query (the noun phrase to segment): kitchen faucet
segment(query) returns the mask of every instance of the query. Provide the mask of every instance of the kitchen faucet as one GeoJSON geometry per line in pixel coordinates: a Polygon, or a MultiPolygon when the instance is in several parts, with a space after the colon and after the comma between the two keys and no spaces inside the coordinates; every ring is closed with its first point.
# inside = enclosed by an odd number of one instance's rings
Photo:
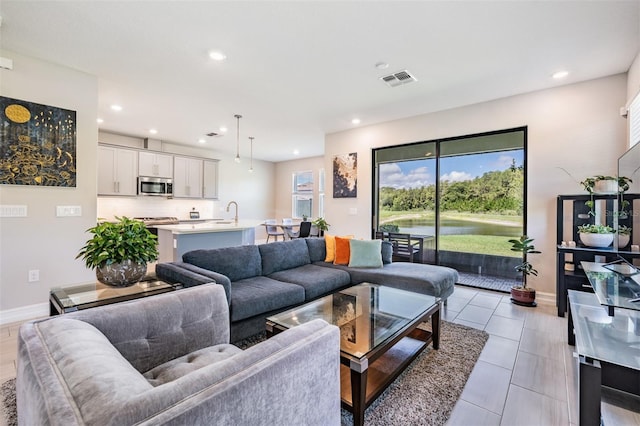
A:
{"type": "Polygon", "coordinates": [[[233,203],[235,206],[235,215],[234,220],[237,225],[238,221],[238,206],[237,202],[233,201],[230,201],[227,206],[226,209],[227,213],[228,212],[230,211],[230,207],[233,203]]]}

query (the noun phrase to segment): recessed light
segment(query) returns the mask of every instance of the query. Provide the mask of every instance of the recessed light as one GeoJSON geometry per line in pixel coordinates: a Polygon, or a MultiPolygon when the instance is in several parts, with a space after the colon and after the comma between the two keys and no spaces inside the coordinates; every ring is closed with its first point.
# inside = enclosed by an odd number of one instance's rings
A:
{"type": "Polygon", "coordinates": [[[561,79],[567,77],[569,73],[567,72],[569,71],[559,71],[552,74],[552,78],[557,79],[561,79]]]}
{"type": "Polygon", "coordinates": [[[100,124],[104,122],[104,120],[100,118],[97,118],[96,121],[99,125],[100,124]]]}
{"type": "Polygon", "coordinates": [[[295,149],[293,152],[294,155],[299,155],[299,153],[300,153],[298,149],[295,149]]]}
{"type": "Polygon", "coordinates": [[[113,105],[111,105],[111,109],[115,111],[120,111],[122,110],[122,106],[115,104],[113,105]]]}
{"type": "Polygon", "coordinates": [[[380,61],[375,64],[375,67],[380,70],[383,70],[388,68],[389,66],[389,64],[385,62],[380,61]]]}
{"type": "Polygon", "coordinates": [[[158,133],[157,129],[153,129],[153,128],[149,130],[149,133],[152,134],[156,134],[158,133]]]}
{"type": "Polygon", "coordinates": [[[226,55],[223,53],[219,51],[210,51],[209,53],[209,57],[214,60],[218,61],[222,61],[226,59],[226,55]]]}
{"type": "Polygon", "coordinates": [[[223,133],[227,132],[228,131],[227,127],[221,126],[219,129],[220,132],[223,133]]]}
{"type": "Polygon", "coordinates": [[[201,139],[198,139],[198,142],[202,144],[203,144],[207,141],[203,138],[199,138],[201,139]]]}
{"type": "Polygon", "coordinates": [[[355,118],[351,120],[352,124],[356,125],[359,124],[360,124],[361,120],[359,118],[355,118]]]}

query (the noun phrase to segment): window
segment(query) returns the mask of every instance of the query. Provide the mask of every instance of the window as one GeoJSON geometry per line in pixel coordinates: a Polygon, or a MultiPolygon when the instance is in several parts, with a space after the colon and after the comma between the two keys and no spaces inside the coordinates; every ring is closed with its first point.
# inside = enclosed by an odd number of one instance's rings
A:
{"type": "Polygon", "coordinates": [[[314,183],[312,171],[302,171],[300,172],[294,172],[292,176],[292,217],[298,219],[305,217],[311,217],[313,210],[313,191],[314,183]]]}

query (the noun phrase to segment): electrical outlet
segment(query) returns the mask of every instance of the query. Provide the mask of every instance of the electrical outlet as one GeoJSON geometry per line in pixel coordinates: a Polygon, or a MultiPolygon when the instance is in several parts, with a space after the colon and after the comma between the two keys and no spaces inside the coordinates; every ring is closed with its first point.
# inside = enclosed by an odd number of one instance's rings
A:
{"type": "Polygon", "coordinates": [[[40,278],[39,277],[39,270],[29,270],[28,273],[28,281],[31,282],[38,282],[40,278]]]}

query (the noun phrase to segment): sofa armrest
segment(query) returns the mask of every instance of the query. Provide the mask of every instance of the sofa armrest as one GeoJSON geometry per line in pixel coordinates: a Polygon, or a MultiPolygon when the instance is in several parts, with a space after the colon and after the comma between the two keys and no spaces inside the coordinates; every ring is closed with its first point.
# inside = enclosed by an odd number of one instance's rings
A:
{"type": "Polygon", "coordinates": [[[138,371],[142,373],[170,360],[206,347],[229,342],[230,336],[229,310],[224,291],[221,286],[214,284],[206,284],[200,286],[175,291],[154,296],[65,314],[64,317],[85,321],[98,329],[138,371]]]}
{"type": "Polygon", "coordinates": [[[167,263],[160,263],[156,265],[156,276],[161,280],[173,283],[179,282],[185,287],[190,287],[213,282],[223,287],[227,298],[228,304],[230,304],[231,294],[230,290],[231,286],[229,278],[224,275],[184,262],[171,262],[167,263]]]}
{"type": "MultiPolygon", "coordinates": [[[[215,423],[221,425],[254,424],[269,424],[340,425],[340,392],[339,329],[321,320],[314,320],[281,333],[242,352],[224,361],[201,368],[197,372],[186,375],[174,381],[155,388],[144,395],[133,396],[126,406],[141,408],[144,417],[135,419],[141,425],[172,424],[211,424],[211,413],[215,413],[215,423]]],[[[131,418],[114,419],[114,423],[132,423],[131,418]]],[[[124,406],[123,415],[128,410],[124,406]]]]}

